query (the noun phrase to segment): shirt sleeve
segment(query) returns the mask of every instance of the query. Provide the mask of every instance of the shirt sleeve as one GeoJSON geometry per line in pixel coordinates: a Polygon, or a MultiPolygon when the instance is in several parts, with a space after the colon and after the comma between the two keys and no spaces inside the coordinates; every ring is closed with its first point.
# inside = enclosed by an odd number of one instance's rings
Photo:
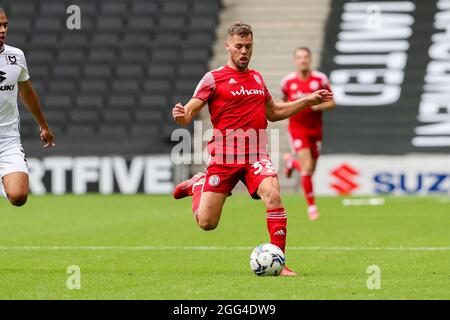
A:
{"type": "Polygon", "coordinates": [[[288,91],[287,82],[284,78],[283,80],[282,78],[280,86],[282,95],[284,97],[288,97],[288,91]]]}
{"type": "Polygon", "coordinates": [[[265,81],[261,74],[256,74],[262,79],[262,83],[264,87],[265,101],[266,102],[270,101],[271,99],[272,101],[272,97],[270,93],[267,88],[265,81]]]}
{"type": "Polygon", "coordinates": [[[23,52],[20,53],[22,54],[17,55],[17,63],[21,68],[22,69],[18,79],[19,82],[27,81],[30,77],[28,70],[28,69],[25,56],[23,52]]]}
{"type": "Polygon", "coordinates": [[[204,101],[207,102],[210,100],[214,93],[216,88],[215,84],[215,80],[214,77],[211,72],[207,72],[204,76],[200,81],[197,86],[193,95],[193,98],[199,99],[204,101]]]}
{"type": "Polygon", "coordinates": [[[273,99],[265,84],[264,83],[265,98],[265,102],[268,102],[273,99]]]}

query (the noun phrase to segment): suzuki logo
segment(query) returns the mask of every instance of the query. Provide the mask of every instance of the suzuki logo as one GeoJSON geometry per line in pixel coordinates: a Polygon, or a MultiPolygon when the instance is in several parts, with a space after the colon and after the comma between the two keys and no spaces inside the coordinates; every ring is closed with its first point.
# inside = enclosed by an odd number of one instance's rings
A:
{"type": "Polygon", "coordinates": [[[359,176],[359,172],[357,170],[346,164],[344,164],[331,171],[331,175],[335,178],[336,181],[330,184],[330,187],[335,190],[338,194],[343,195],[348,195],[360,186],[354,181],[357,176],[359,176]]]}
{"type": "Polygon", "coordinates": [[[2,71],[0,71],[0,83],[4,81],[4,80],[7,78],[3,76],[6,75],[6,73],[2,71]]]}

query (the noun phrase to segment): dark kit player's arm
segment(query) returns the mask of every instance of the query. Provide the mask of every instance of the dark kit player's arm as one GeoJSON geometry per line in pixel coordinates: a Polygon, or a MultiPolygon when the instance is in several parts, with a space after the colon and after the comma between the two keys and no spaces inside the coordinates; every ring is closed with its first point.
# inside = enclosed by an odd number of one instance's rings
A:
{"type": "Polygon", "coordinates": [[[174,119],[177,124],[181,126],[185,126],[191,123],[193,119],[197,116],[203,107],[205,106],[206,102],[200,99],[192,98],[184,107],[181,103],[177,103],[172,110],[172,114],[174,119]]]}
{"type": "Polygon", "coordinates": [[[48,124],[46,120],[40,104],[39,98],[30,81],[28,80],[26,81],[18,82],[19,94],[22,101],[26,107],[33,116],[40,128],[40,137],[43,142],[45,148],[54,147],[54,138],[53,134],[49,128],[48,124]]]}
{"type": "Polygon", "coordinates": [[[318,90],[310,95],[291,102],[279,102],[275,103],[272,99],[266,103],[266,118],[271,122],[283,120],[292,116],[305,108],[331,101],[333,97],[332,93],[326,90],[318,90]]]}

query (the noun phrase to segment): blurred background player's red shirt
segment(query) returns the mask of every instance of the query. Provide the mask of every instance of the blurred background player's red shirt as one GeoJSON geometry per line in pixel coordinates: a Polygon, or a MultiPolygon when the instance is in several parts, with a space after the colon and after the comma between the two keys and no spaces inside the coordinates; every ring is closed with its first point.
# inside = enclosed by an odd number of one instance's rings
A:
{"type": "MultiPolygon", "coordinates": [[[[288,101],[293,101],[310,94],[317,90],[324,89],[331,91],[328,79],[326,75],[318,71],[313,70],[307,79],[302,80],[296,72],[291,73],[282,79],[281,86],[282,93],[288,101]]],[[[289,131],[300,131],[304,134],[309,135],[322,136],[322,111],[315,111],[310,108],[306,108],[289,118],[289,131]]]]}

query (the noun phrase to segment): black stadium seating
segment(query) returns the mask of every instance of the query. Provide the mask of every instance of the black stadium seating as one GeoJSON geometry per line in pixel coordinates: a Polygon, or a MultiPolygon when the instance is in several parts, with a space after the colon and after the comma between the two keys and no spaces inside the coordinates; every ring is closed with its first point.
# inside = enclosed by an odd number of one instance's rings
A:
{"type": "MultiPolygon", "coordinates": [[[[174,102],[188,100],[201,77],[207,70],[221,4],[221,0],[105,0],[101,1],[81,0],[75,1],[81,10],[81,30],[69,30],[66,26],[67,8],[74,1],[50,0],[35,1],[5,0],[0,3],[8,13],[9,23],[7,44],[20,48],[25,52],[32,81],[40,97],[49,122],[56,136],[57,148],[51,153],[80,155],[95,154],[117,154],[166,153],[171,149],[170,132],[175,126],[170,117],[171,107],[174,102]]],[[[20,111],[22,120],[21,129],[23,143],[29,156],[43,156],[37,133],[37,128],[31,116],[21,104],[20,111]]]]}

